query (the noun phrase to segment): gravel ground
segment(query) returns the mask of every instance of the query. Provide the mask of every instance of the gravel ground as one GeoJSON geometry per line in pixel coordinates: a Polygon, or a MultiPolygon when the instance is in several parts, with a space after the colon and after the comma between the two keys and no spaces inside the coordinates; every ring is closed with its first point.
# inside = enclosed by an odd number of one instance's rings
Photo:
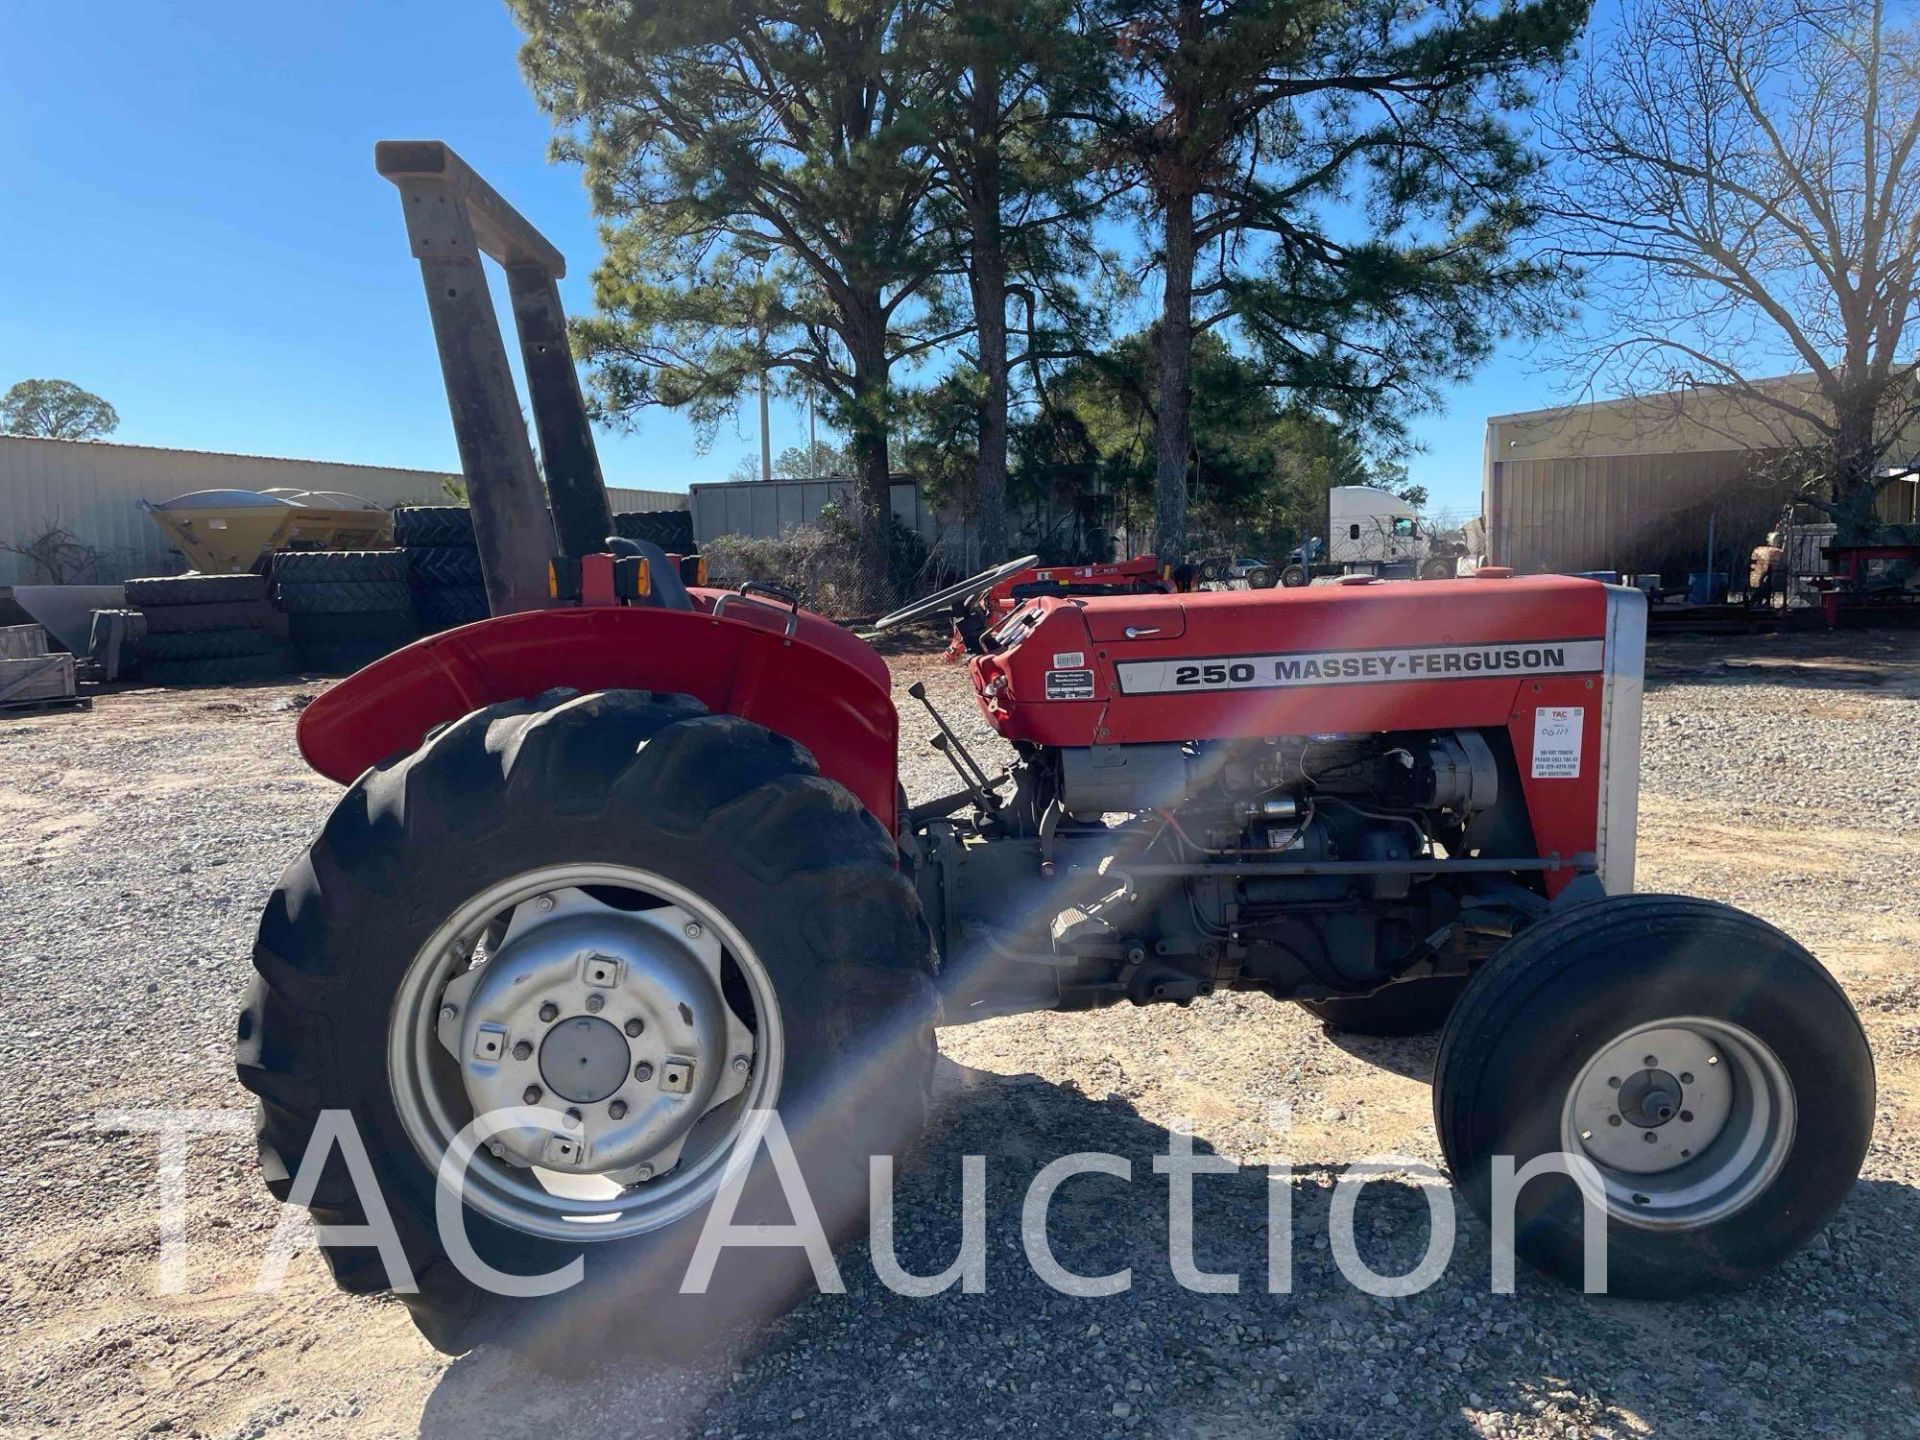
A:
{"type": "MultiPolygon", "coordinates": [[[[910,1271],[941,1269],[958,1234],[960,1156],[989,1157],[987,1292],[908,1301],[880,1287],[858,1245],[840,1257],[848,1293],[813,1298],[726,1364],[688,1370],[632,1362],[562,1383],[533,1375],[496,1350],[449,1362],[418,1341],[398,1304],[336,1296],[315,1256],[297,1256],[279,1294],[254,1294],[255,1270],[277,1220],[242,1136],[195,1140],[186,1167],[189,1271],[182,1294],[158,1294],[155,1141],[101,1115],[179,1105],[243,1114],[227,1051],[258,904],[338,793],[302,768],[291,742],[300,686],[108,695],[91,712],[0,722],[1,1075],[14,1102],[0,1116],[0,1327],[0,1433],[260,1437],[565,1433],[569,1435],[1200,1435],[1920,1435],[1920,927],[1911,848],[1920,823],[1920,639],[1802,637],[1656,643],[1646,713],[1641,888],[1689,891],[1740,904],[1787,928],[1826,959],[1859,1006],[1880,1066],[1879,1119],[1862,1181],[1825,1236],[1771,1279],[1733,1297],[1665,1306],[1583,1299],[1523,1272],[1517,1296],[1489,1294],[1486,1233],[1463,1207],[1452,1265],[1420,1296],[1376,1300],[1344,1284],[1327,1249],[1328,1200],[1341,1167],[1363,1155],[1400,1151],[1409,1161],[1367,1191],[1358,1216],[1362,1256],[1383,1272],[1409,1268],[1426,1243],[1429,1187],[1412,1163],[1437,1166],[1427,1083],[1434,1044],[1329,1035],[1294,1007],[1244,995],[1173,1007],[1020,1017],[942,1032],[941,1113],[933,1136],[900,1176],[899,1254],[910,1271]],[[1051,1231],[1061,1263],[1086,1274],[1133,1265],[1125,1296],[1074,1300],[1044,1286],[1020,1257],[1019,1208],[1029,1177],[1051,1158],[1080,1149],[1130,1156],[1134,1179],[1081,1178],[1059,1192],[1051,1231]],[[1166,1273],[1167,1186],[1149,1167],[1180,1120],[1236,1169],[1196,1182],[1200,1267],[1242,1274],[1239,1295],[1184,1291],[1166,1273]],[[1293,1293],[1266,1291],[1267,1108],[1292,1106],[1293,1293]]],[[[959,669],[905,654],[893,660],[992,754],[959,669]]],[[[915,799],[950,787],[922,714],[908,710],[904,772],[915,799]]]]}

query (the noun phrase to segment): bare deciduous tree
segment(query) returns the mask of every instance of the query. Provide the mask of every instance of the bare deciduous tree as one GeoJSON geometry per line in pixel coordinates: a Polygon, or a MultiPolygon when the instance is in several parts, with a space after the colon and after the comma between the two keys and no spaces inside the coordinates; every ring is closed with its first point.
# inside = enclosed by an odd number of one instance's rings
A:
{"type": "Polygon", "coordinates": [[[1880,0],[1630,0],[1616,25],[1596,33],[1547,124],[1559,165],[1549,212],[1563,226],[1559,245],[1588,268],[1586,292],[1600,321],[1581,341],[1590,380],[1628,394],[1725,386],[1791,447],[1820,454],[1824,494],[1808,494],[1849,532],[1870,530],[1875,477],[1890,448],[1920,416],[1914,339],[1920,235],[1920,30],[1890,26],[1880,0]],[[1806,382],[1760,383],[1784,369],[1807,375],[1806,382]]]}

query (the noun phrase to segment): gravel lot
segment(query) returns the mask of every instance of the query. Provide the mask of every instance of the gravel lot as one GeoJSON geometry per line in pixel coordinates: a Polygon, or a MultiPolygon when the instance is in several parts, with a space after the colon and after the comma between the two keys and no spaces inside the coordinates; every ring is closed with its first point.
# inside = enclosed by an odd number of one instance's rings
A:
{"type": "MultiPolygon", "coordinates": [[[[1337,1275],[1325,1238],[1332,1181],[1350,1160],[1391,1150],[1437,1166],[1426,1083],[1433,1043],[1331,1037],[1294,1007],[1251,996],[1090,1015],[1021,1017],[943,1032],[942,1114],[933,1137],[901,1177],[899,1252],[911,1271],[944,1267],[958,1232],[960,1156],[988,1156],[988,1291],[909,1301],[880,1287],[858,1246],[840,1257],[849,1293],[814,1298],[727,1364],[689,1371],[634,1363],[565,1383],[533,1375],[495,1350],[449,1362],[418,1341],[398,1304],[338,1297],[315,1256],[299,1255],[280,1294],[254,1294],[254,1274],[276,1220],[243,1137],[195,1140],[187,1164],[189,1271],[183,1294],[156,1294],[158,1168],[154,1139],[99,1121],[104,1112],[186,1106],[243,1113],[227,1050],[258,904],[338,793],[301,767],[291,737],[301,686],[109,695],[90,713],[0,721],[1,1071],[11,1103],[0,1118],[0,1328],[0,1435],[686,1435],[1299,1435],[1920,1435],[1920,914],[1912,850],[1920,825],[1920,637],[1679,640],[1655,644],[1646,719],[1641,888],[1689,891],[1741,904],[1788,929],[1826,959],[1859,1006],[1880,1066],[1879,1119],[1863,1180],[1825,1237],[1767,1282],[1735,1296],[1671,1306],[1587,1300],[1522,1272],[1517,1296],[1490,1295],[1486,1233],[1462,1206],[1454,1259],[1439,1284],[1405,1300],[1370,1299],[1337,1275]],[[1068,1299],[1043,1286],[1020,1257],[1019,1200],[1041,1164],[1076,1149],[1131,1156],[1134,1179],[1081,1178],[1060,1192],[1051,1232],[1062,1263],[1087,1274],[1133,1264],[1133,1289],[1116,1299],[1068,1299]],[[1243,1274],[1240,1295],[1195,1295],[1165,1273],[1166,1184],[1149,1169],[1179,1117],[1238,1170],[1197,1181],[1200,1266],[1243,1274]],[[1295,1227],[1292,1294],[1266,1294],[1267,1107],[1291,1104],[1295,1227]]],[[[1361,1252],[1379,1270],[1407,1269],[1426,1242],[1426,1189],[1404,1170],[1369,1188],[1360,1210],[1361,1252]]],[[[984,744],[961,670],[910,654],[894,660],[984,744]]],[[[909,710],[907,784],[916,799],[949,787],[922,716],[909,710]]]]}

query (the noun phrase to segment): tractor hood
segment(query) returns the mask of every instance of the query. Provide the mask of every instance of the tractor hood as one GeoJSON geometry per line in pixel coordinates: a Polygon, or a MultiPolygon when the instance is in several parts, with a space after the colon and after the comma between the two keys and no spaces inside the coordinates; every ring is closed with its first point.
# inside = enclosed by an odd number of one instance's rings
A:
{"type": "Polygon", "coordinates": [[[1506,725],[1519,685],[1547,677],[1599,674],[1604,665],[1607,589],[1595,582],[1562,576],[1368,584],[1159,596],[1041,598],[999,630],[1013,642],[973,662],[980,703],[988,721],[1009,740],[1064,746],[1398,729],[1429,724],[1506,725]]]}

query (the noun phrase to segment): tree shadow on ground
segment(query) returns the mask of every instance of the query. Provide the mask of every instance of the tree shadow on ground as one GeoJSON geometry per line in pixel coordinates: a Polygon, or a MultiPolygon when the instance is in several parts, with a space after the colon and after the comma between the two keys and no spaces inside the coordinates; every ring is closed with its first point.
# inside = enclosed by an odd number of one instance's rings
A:
{"type": "Polygon", "coordinates": [[[1645,674],[1648,692],[1703,686],[1768,686],[1784,688],[1846,690],[1904,700],[1920,696],[1920,627],[1874,631],[1817,629],[1730,635],[1654,636],[1649,641],[1645,674]]]}
{"type": "MultiPolygon", "coordinates": [[[[1268,1171],[1251,1164],[1195,1180],[1194,1257],[1201,1271],[1239,1273],[1239,1294],[1202,1294],[1180,1287],[1168,1271],[1168,1180],[1151,1169],[1170,1137],[1119,1099],[1098,1100],[1029,1075],[1005,1076],[947,1066],[948,1089],[933,1134],[897,1177],[897,1256],[909,1273],[933,1274],[952,1262],[960,1240],[962,1156],[986,1157],[988,1278],[984,1294],[899,1297],[877,1281],[863,1239],[839,1254],[846,1294],[815,1295],[729,1356],[695,1366],[626,1355],[565,1379],[536,1374],[496,1348],[475,1352],[448,1369],[421,1421],[422,1435],[563,1433],[568,1435],[986,1435],[1349,1436],[1493,1433],[1609,1435],[1886,1433],[1913,1424],[1920,1308],[1913,1255],[1920,1189],[1863,1181],[1821,1242],[1763,1283],[1741,1292],[1668,1305],[1574,1294],[1522,1268],[1516,1295],[1492,1295],[1487,1230],[1460,1204],[1453,1258],[1433,1286],[1409,1298],[1377,1299],[1342,1278],[1328,1241],[1333,1183],[1353,1156],[1294,1154],[1292,1293],[1268,1294],[1268,1171]],[[1107,1151],[1131,1162],[1132,1179],[1082,1174],[1057,1192],[1048,1233],[1059,1264],[1086,1276],[1132,1267],[1132,1287],[1109,1298],[1074,1298],[1049,1288],[1026,1261],[1021,1240],[1021,1202],[1035,1173],[1060,1155],[1107,1151]]],[[[1353,1227],[1360,1257],[1384,1275],[1413,1270],[1429,1242],[1429,1198],[1444,1204],[1453,1192],[1401,1172],[1365,1187],[1353,1227]]]]}

